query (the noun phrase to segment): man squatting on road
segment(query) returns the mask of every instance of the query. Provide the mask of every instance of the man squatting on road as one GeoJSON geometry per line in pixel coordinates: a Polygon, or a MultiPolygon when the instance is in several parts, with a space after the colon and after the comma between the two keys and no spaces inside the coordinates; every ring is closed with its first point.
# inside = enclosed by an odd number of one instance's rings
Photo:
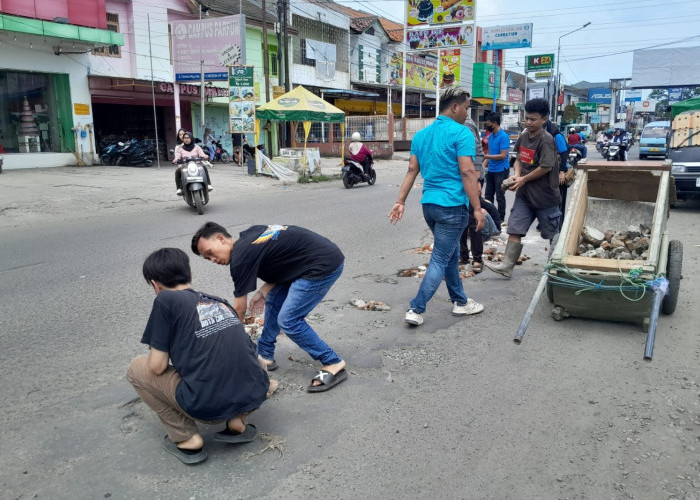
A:
{"type": "Polygon", "coordinates": [[[453,303],[452,315],[466,315],[480,313],[484,306],[466,296],[459,273],[460,237],[467,226],[469,217],[468,207],[471,202],[476,222],[476,230],[482,230],[485,220],[480,204],[479,174],[474,168],[475,138],[469,128],[464,126],[469,106],[469,93],[458,87],[449,87],[440,97],[439,110],[440,114],[433,124],[418,132],[412,140],[408,171],[401,185],[398,199],[387,216],[394,225],[403,217],[406,200],[419,172],[424,180],[423,194],[421,201],[424,217],[434,237],[433,249],[429,265],[420,285],[417,295],[411,302],[405,317],[406,323],[417,326],[423,324],[423,316],[428,302],[436,292],[444,276],[450,299],[453,303]]]}
{"type": "Polygon", "coordinates": [[[214,434],[214,440],[229,443],[251,442],[257,435],[257,429],[251,424],[246,425],[243,419],[250,412],[256,409],[265,401],[270,383],[265,369],[257,355],[255,346],[229,303],[215,296],[191,289],[191,271],[188,257],[181,249],[163,248],[148,256],[143,265],[143,275],[147,283],[152,286],[156,294],[151,313],[141,341],[150,347],[148,355],[136,357],[128,367],[127,378],[143,401],[156,413],[167,431],[163,444],[164,449],[186,464],[202,463],[207,457],[195,420],[214,424],[226,422],[225,430],[214,434]]]}
{"type": "Polygon", "coordinates": [[[328,239],[302,227],[287,225],[255,225],[240,233],[238,239],[234,240],[224,227],[213,222],[207,222],[193,236],[191,246],[192,252],[216,264],[229,266],[234,286],[234,308],[239,318],[243,318],[249,306],[253,315],[265,311],[263,332],[258,340],[258,352],[270,371],[279,368],[274,357],[276,338],[281,330],[295,343],[323,366],[307,388],[307,392],[324,392],[347,378],[346,363],[317,334],[304,319],[322,300],[343,271],[344,256],[338,247],[328,239]],[[248,294],[256,289],[258,277],[265,282],[248,303],[248,294]]]}
{"type": "Polygon", "coordinates": [[[508,221],[507,232],[509,236],[503,263],[485,263],[486,267],[508,278],[512,277],[512,271],[522,251],[521,239],[527,232],[534,220],[538,220],[541,236],[551,241],[559,231],[559,222],[562,215],[560,208],[561,198],[559,187],[559,173],[558,164],[559,158],[553,137],[543,128],[548,119],[549,105],[545,99],[538,98],[525,102],[525,123],[526,129],[519,137],[514,147],[517,154],[514,166],[514,175],[507,179],[511,183],[508,188],[516,191],[515,199],[508,221]]]}

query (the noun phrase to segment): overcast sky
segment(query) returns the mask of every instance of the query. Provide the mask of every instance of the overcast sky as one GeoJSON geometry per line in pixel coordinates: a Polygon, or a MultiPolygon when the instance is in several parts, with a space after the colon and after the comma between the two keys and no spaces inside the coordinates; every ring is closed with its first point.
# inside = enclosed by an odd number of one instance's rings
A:
{"type": "MultiPolygon", "coordinates": [[[[590,21],[591,25],[581,31],[562,37],[560,68],[563,83],[572,84],[582,80],[593,82],[632,77],[632,50],[673,42],[690,37],[696,37],[683,43],[663,46],[700,46],[700,0],[592,0],[588,1],[556,0],[476,0],[477,24],[481,27],[533,22],[533,48],[506,50],[506,68],[521,72],[526,55],[556,53],[559,37],[590,21]]],[[[362,1],[356,0],[335,0],[342,4],[403,23],[405,0],[362,1]]]]}

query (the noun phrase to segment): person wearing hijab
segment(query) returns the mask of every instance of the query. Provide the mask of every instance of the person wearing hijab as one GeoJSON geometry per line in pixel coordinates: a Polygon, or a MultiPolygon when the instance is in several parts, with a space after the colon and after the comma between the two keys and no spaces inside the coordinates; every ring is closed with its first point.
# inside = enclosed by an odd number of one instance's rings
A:
{"type": "Polygon", "coordinates": [[[354,132],[351,136],[351,141],[348,146],[350,157],[349,159],[362,165],[365,175],[369,175],[370,169],[372,162],[372,152],[360,141],[363,141],[359,132],[354,132]]]}
{"type": "MultiPolygon", "coordinates": [[[[192,157],[205,159],[209,156],[203,151],[201,147],[194,143],[194,139],[191,132],[185,131],[182,138],[182,144],[180,147],[176,147],[173,162],[175,165],[179,161],[188,157],[192,157]]],[[[180,170],[178,166],[175,172],[175,178],[177,190],[176,193],[178,196],[182,196],[182,191],[180,170]]],[[[212,192],[211,179],[206,165],[203,162],[203,167],[205,171],[208,185],[208,190],[212,192]]]]}

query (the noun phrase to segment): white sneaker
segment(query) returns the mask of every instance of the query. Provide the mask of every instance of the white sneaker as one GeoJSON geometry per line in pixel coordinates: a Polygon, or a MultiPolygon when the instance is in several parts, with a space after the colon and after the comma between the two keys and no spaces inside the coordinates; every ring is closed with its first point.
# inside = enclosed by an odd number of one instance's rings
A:
{"type": "Polygon", "coordinates": [[[452,312],[453,315],[457,316],[477,314],[483,311],[484,307],[482,304],[478,303],[473,300],[469,298],[465,305],[460,305],[456,302],[454,302],[454,306],[452,312]]]}
{"type": "Polygon", "coordinates": [[[178,196],[182,196],[182,189],[177,189],[176,193],[178,196]]]}
{"type": "Polygon", "coordinates": [[[213,187],[210,185],[208,185],[208,190],[209,192],[213,191],[213,187]]]}
{"type": "Polygon", "coordinates": [[[406,313],[405,318],[405,322],[411,325],[418,326],[423,324],[423,319],[422,315],[416,312],[412,309],[409,309],[406,313]]]}

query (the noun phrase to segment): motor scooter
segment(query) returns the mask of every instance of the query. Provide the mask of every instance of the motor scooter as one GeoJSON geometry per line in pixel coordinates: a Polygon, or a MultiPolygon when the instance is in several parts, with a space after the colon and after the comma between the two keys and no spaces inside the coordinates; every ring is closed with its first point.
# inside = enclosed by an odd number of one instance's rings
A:
{"type": "Polygon", "coordinates": [[[114,164],[117,166],[141,166],[150,167],[154,160],[155,152],[155,147],[149,144],[143,142],[139,142],[137,139],[133,139],[117,149],[117,155],[114,164]]]}
{"type": "Polygon", "coordinates": [[[624,153],[627,147],[627,142],[617,143],[610,142],[604,145],[601,153],[603,157],[608,161],[623,161],[624,157],[624,153]]]}
{"type": "Polygon", "coordinates": [[[569,150],[568,158],[568,162],[569,164],[572,168],[576,168],[578,164],[583,157],[583,156],[580,150],[576,148],[572,147],[569,150]]]}
{"type": "Polygon", "coordinates": [[[345,158],[344,161],[344,165],[342,171],[342,178],[343,184],[347,190],[348,189],[361,182],[367,182],[371,187],[376,181],[376,172],[374,168],[374,163],[370,155],[368,158],[370,158],[371,164],[368,174],[365,174],[362,164],[356,161],[345,158]]]}
{"type": "Polygon", "coordinates": [[[212,141],[212,146],[214,149],[214,157],[212,161],[220,161],[223,163],[229,163],[231,158],[227,150],[224,149],[221,143],[221,139],[212,141]]]}
{"type": "Polygon", "coordinates": [[[202,161],[208,160],[208,158],[194,157],[186,157],[178,161],[178,163],[181,179],[181,188],[183,198],[188,205],[196,209],[197,213],[201,216],[204,212],[204,205],[208,204],[209,198],[208,181],[202,161]]]}

